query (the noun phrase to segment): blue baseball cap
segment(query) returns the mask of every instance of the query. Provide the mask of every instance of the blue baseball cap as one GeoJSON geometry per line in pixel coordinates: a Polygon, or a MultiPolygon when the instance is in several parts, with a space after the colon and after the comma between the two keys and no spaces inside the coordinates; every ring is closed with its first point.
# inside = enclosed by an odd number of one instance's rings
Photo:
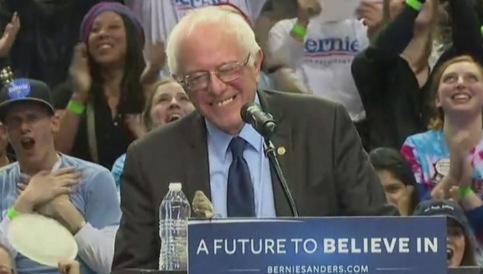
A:
{"type": "Polygon", "coordinates": [[[420,202],[417,206],[413,215],[420,216],[445,216],[455,221],[470,235],[472,231],[464,211],[459,204],[453,201],[449,200],[428,200],[426,201],[420,202]]]}
{"type": "Polygon", "coordinates": [[[30,79],[24,78],[15,79],[3,87],[0,93],[0,119],[4,119],[6,112],[11,105],[22,102],[33,102],[41,104],[47,107],[51,114],[55,114],[55,110],[53,106],[53,101],[51,95],[51,91],[47,84],[41,81],[30,79]]]}

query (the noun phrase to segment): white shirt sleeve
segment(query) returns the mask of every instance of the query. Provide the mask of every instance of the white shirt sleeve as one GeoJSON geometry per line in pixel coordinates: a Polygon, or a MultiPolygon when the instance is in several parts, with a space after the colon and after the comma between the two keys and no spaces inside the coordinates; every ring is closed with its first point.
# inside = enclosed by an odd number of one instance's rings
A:
{"type": "Polygon", "coordinates": [[[78,232],[75,236],[76,241],[79,249],[78,254],[81,259],[96,273],[110,273],[114,254],[114,245],[116,233],[118,229],[118,226],[110,226],[99,229],[95,228],[88,223],[85,224],[78,232]]]}
{"type": "Polygon", "coordinates": [[[2,243],[9,251],[9,252],[13,258],[15,258],[17,254],[17,252],[13,246],[11,244],[8,238],[8,228],[10,221],[10,219],[6,216],[5,216],[0,223],[0,243],[2,243]]]}
{"type": "Polygon", "coordinates": [[[297,19],[286,19],[278,22],[272,27],[269,33],[268,42],[268,52],[271,64],[278,64],[294,69],[296,65],[297,61],[303,58],[304,44],[297,41],[293,39],[290,35],[290,33],[297,19]]]}

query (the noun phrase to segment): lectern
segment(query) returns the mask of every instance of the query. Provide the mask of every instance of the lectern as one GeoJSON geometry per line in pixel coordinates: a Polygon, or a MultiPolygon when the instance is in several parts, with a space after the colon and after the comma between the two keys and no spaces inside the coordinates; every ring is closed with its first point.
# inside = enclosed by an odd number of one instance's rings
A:
{"type": "Polygon", "coordinates": [[[438,274],[447,272],[446,236],[446,218],[441,216],[387,217],[326,217],[308,218],[232,219],[196,220],[190,221],[188,226],[189,266],[189,274],[263,273],[267,274],[290,273],[335,273],[398,274],[438,274]]]}
{"type": "MultiPolygon", "coordinates": [[[[229,273],[246,274],[311,273],[422,274],[480,274],[480,268],[448,269],[446,249],[446,216],[415,216],[413,217],[348,217],[295,218],[190,220],[188,226],[189,274],[224,274],[229,273]]],[[[154,273],[167,274],[183,274],[188,272],[169,272],[132,269],[114,272],[116,274],[154,273]]]]}

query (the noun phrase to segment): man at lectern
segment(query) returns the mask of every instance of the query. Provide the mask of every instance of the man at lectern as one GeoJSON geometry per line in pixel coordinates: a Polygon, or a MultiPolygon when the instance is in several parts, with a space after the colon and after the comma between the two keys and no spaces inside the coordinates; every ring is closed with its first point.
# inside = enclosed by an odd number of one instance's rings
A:
{"type": "Polygon", "coordinates": [[[397,209],[387,204],[380,182],[363,149],[357,132],[348,114],[341,105],[307,95],[298,95],[256,89],[263,55],[250,27],[241,16],[213,6],[194,10],[183,18],[173,30],[167,44],[167,55],[169,68],[175,79],[183,85],[197,111],[159,130],[155,130],[133,144],[128,151],[121,183],[121,200],[122,218],[116,241],[113,270],[127,268],[157,268],[160,246],[158,227],[158,210],[170,182],[181,182],[185,193],[191,199],[196,191],[203,191],[213,203],[216,215],[223,217],[333,216],[378,215],[397,215],[397,209]],[[262,107],[248,109],[253,116],[260,117],[262,111],[270,114],[279,129],[270,138],[288,186],[286,190],[265,153],[264,138],[249,124],[244,123],[240,114],[245,105],[254,102],[262,107]]]}

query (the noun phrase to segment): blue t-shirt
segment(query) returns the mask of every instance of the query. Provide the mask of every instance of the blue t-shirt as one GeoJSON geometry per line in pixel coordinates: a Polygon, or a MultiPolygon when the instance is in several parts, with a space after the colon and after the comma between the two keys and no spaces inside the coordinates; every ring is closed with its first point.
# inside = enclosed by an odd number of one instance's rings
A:
{"type": "MultiPolygon", "coordinates": [[[[95,228],[99,229],[109,226],[119,224],[121,213],[115,185],[112,175],[107,169],[96,164],[65,155],[61,155],[60,164],[59,168],[68,167],[73,167],[82,174],[81,182],[74,186],[75,192],[71,196],[71,200],[74,205],[84,217],[86,221],[95,228]]],[[[7,212],[14,204],[18,197],[17,188],[18,183],[28,183],[30,177],[20,173],[18,161],[11,164],[0,169],[0,221],[7,217],[7,212]]],[[[18,273],[34,273],[38,274],[49,273],[59,273],[58,269],[42,265],[35,262],[18,253],[15,257],[15,261],[18,273]]],[[[94,272],[88,268],[81,258],[76,258],[79,260],[82,274],[89,274],[94,272]]]]}

